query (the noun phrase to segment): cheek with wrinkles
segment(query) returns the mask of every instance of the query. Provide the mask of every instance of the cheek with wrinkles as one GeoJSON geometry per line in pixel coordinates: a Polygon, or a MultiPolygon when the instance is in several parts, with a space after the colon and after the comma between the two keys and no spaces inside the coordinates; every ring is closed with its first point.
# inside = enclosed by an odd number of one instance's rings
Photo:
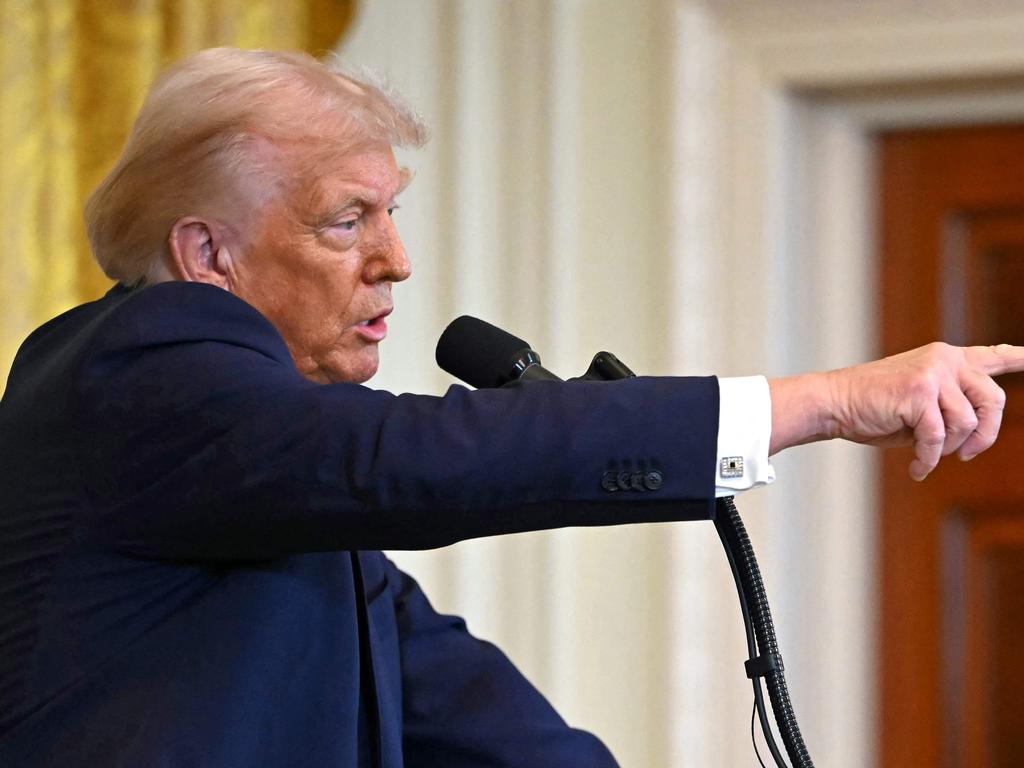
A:
{"type": "Polygon", "coordinates": [[[305,326],[309,330],[310,340],[319,351],[329,350],[339,342],[346,331],[354,322],[351,308],[353,297],[351,290],[346,285],[335,285],[325,277],[318,285],[312,283],[304,295],[297,297],[298,309],[305,317],[305,326]]]}

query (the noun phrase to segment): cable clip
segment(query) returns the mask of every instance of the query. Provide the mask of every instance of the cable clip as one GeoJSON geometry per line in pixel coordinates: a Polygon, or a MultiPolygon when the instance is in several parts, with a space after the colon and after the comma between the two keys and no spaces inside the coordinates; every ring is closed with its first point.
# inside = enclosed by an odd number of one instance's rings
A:
{"type": "Polygon", "coordinates": [[[760,677],[764,677],[771,672],[779,672],[783,671],[783,665],[781,657],[776,654],[770,653],[747,660],[744,665],[746,670],[747,678],[752,679],[760,677]]]}

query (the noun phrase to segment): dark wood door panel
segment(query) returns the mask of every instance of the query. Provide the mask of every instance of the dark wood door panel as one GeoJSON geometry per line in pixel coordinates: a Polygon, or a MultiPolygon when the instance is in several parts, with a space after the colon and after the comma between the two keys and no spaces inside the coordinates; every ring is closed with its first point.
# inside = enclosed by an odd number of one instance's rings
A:
{"type": "MultiPolygon", "coordinates": [[[[940,304],[943,339],[956,344],[976,345],[996,342],[1024,345],[1024,209],[963,210],[952,215],[946,227],[940,278],[942,294],[940,304]]],[[[1003,378],[1002,387],[1016,391],[1024,387],[1024,375],[1017,374],[1003,378]]]]}
{"type": "Polygon", "coordinates": [[[1020,695],[1024,685],[1024,665],[1018,660],[1024,623],[1024,528],[1021,524],[1024,509],[995,505],[985,508],[950,510],[943,518],[943,627],[942,638],[944,745],[951,764],[980,768],[984,766],[1024,766],[1024,699],[1020,695]]]}
{"type": "MultiPolygon", "coordinates": [[[[1024,765],[1024,654],[1017,653],[1016,640],[1024,635],[1024,470],[1024,376],[1002,378],[1009,397],[1000,443],[970,463],[946,460],[927,482],[918,485],[908,478],[909,451],[891,451],[883,459],[880,535],[881,762],[884,767],[1000,768],[1024,765]]],[[[938,339],[960,344],[1024,343],[1024,125],[888,133],[881,137],[881,229],[882,349],[888,355],[938,339]]]]}

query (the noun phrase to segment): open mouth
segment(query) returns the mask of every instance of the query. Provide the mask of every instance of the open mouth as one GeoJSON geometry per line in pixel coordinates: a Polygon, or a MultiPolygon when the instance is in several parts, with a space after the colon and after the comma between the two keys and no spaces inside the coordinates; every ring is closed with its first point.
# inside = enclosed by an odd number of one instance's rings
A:
{"type": "Polygon", "coordinates": [[[391,313],[390,309],[375,317],[362,321],[355,324],[356,332],[365,339],[372,342],[378,342],[384,339],[387,333],[387,325],[385,318],[391,313]]]}

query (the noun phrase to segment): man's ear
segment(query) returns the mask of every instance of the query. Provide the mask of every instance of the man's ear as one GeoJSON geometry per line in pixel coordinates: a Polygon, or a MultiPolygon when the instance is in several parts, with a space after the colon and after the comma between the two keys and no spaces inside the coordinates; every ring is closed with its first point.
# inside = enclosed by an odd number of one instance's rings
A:
{"type": "Polygon", "coordinates": [[[231,256],[224,241],[222,230],[217,224],[197,217],[184,217],[174,222],[168,237],[171,273],[179,280],[208,283],[229,290],[232,281],[233,267],[231,256]]]}

